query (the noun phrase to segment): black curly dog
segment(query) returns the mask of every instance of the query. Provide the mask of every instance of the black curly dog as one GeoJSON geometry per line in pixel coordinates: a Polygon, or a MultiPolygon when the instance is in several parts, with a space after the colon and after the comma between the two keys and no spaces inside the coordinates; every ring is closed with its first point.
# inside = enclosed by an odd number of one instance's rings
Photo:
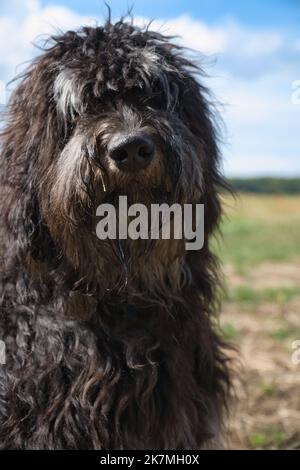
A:
{"type": "Polygon", "coordinates": [[[32,63],[12,95],[7,109],[6,124],[1,134],[0,219],[0,338],[6,344],[6,364],[0,366],[0,449],[197,449],[221,445],[230,384],[230,369],[222,340],[217,335],[216,322],[218,281],[216,260],[209,247],[209,240],[220,219],[219,188],[225,185],[220,172],[217,133],[207,91],[199,82],[202,72],[171,39],[148,29],[140,29],[123,20],[113,24],[109,19],[103,27],[87,27],[51,38],[43,54],[32,63]],[[129,202],[156,203],[202,203],[205,207],[205,241],[201,251],[186,251],[184,240],[99,240],[95,232],[97,206],[103,202],[115,204],[119,195],[127,195],[129,202]]]}

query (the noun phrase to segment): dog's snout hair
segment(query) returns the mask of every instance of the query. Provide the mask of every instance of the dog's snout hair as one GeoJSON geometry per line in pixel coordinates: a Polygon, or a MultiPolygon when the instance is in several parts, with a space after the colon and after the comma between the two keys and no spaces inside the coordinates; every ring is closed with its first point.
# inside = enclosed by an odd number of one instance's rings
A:
{"type": "Polygon", "coordinates": [[[219,189],[226,186],[221,174],[217,127],[209,93],[202,83],[202,71],[173,40],[147,28],[142,29],[122,20],[114,24],[109,20],[103,26],[87,27],[53,37],[42,54],[34,60],[12,94],[0,138],[0,260],[0,338],[6,342],[6,366],[0,368],[0,448],[37,449],[196,449],[220,444],[230,387],[230,370],[223,340],[219,337],[215,319],[218,304],[219,280],[216,257],[211,250],[210,239],[221,218],[219,189]],[[187,252],[183,240],[99,240],[96,235],[96,209],[100,203],[115,204],[121,194],[127,196],[129,203],[158,204],[203,204],[205,209],[204,244],[200,251],[187,252]]]}

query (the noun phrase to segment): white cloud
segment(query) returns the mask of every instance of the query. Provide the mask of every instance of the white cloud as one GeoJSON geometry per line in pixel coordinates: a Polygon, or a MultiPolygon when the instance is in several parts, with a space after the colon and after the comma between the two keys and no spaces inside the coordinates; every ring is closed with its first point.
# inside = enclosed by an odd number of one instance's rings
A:
{"type": "Polygon", "coordinates": [[[227,32],[222,27],[209,27],[204,23],[200,21],[191,19],[189,16],[185,15],[175,19],[171,19],[164,23],[158,20],[153,22],[153,26],[160,30],[167,35],[179,36],[181,40],[180,41],[184,46],[190,48],[200,51],[204,54],[215,54],[223,52],[226,47],[228,39],[227,32]]]}
{"type": "MultiPolygon", "coordinates": [[[[217,26],[207,25],[203,21],[193,19],[187,15],[182,15],[180,17],[163,22],[155,19],[152,25],[166,34],[173,35],[181,37],[181,43],[187,47],[200,51],[204,54],[214,54],[227,53],[233,55],[238,55],[239,57],[262,56],[269,54],[276,53],[284,43],[285,37],[280,33],[271,29],[265,30],[255,30],[243,27],[234,20],[229,17],[217,26]]],[[[147,24],[147,20],[142,18],[138,19],[138,24],[147,24]]]]}
{"type": "Polygon", "coordinates": [[[291,112],[291,105],[292,89],[289,81],[279,80],[277,76],[268,76],[264,79],[253,80],[237,79],[218,80],[215,87],[218,91],[218,93],[227,104],[226,108],[232,120],[240,123],[245,122],[251,125],[272,120],[278,118],[279,114],[281,119],[287,119],[291,112]]]}
{"type": "Polygon", "coordinates": [[[14,11],[17,14],[9,15],[7,14],[0,16],[0,67],[2,80],[7,81],[13,78],[18,71],[17,66],[31,59],[36,51],[33,45],[34,42],[53,34],[59,29],[66,30],[73,28],[77,28],[85,24],[95,24],[94,19],[76,14],[71,10],[63,6],[50,6],[42,8],[37,0],[13,0],[14,11]],[[22,15],[18,15],[18,8],[21,7],[22,15]]]}
{"type": "Polygon", "coordinates": [[[21,34],[25,41],[29,42],[42,33],[46,35],[53,33],[57,29],[67,30],[71,28],[77,28],[83,25],[83,24],[94,23],[92,19],[78,15],[67,8],[63,6],[50,6],[45,8],[36,10],[30,13],[22,25],[22,30],[21,34]]]}
{"type": "Polygon", "coordinates": [[[277,157],[263,153],[253,153],[251,154],[235,154],[225,157],[225,162],[228,173],[233,176],[273,176],[290,177],[295,176],[295,161],[287,159],[285,155],[282,155],[277,157]]]}

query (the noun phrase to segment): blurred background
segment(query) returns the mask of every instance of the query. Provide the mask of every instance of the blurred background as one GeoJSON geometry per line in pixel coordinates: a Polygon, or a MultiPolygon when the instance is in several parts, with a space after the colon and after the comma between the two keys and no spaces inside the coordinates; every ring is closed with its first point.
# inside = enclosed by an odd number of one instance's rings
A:
{"type": "MultiPolygon", "coordinates": [[[[227,196],[223,198],[225,216],[222,225],[223,240],[215,241],[214,248],[220,255],[223,262],[227,290],[224,298],[220,329],[222,335],[237,345],[242,365],[241,379],[237,383],[238,403],[236,413],[231,419],[229,442],[231,448],[279,449],[300,448],[300,364],[295,358],[296,341],[300,339],[300,32],[300,0],[253,0],[247,3],[236,0],[119,0],[108,0],[113,19],[125,14],[132,6],[137,25],[143,25],[153,20],[152,28],[167,34],[180,36],[180,43],[199,52],[208,76],[205,80],[213,92],[226,127],[223,131],[224,172],[237,192],[237,199],[227,196]]],[[[39,51],[33,47],[33,42],[40,43],[46,35],[58,29],[65,30],[87,24],[101,23],[108,13],[103,0],[0,0],[0,103],[3,108],[15,84],[7,85],[12,78],[23,70],[27,62],[39,51]]]]}

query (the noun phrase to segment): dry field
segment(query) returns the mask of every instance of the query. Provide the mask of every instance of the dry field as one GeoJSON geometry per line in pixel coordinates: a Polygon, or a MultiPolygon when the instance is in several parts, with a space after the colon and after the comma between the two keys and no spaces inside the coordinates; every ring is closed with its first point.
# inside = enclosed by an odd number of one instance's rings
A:
{"type": "Polygon", "coordinates": [[[300,339],[300,196],[269,196],[239,195],[236,201],[227,197],[224,201],[226,213],[222,228],[223,238],[216,247],[223,261],[227,291],[223,305],[221,324],[223,335],[237,346],[239,351],[236,355],[240,362],[240,378],[236,381],[237,405],[230,425],[229,447],[241,449],[300,449],[300,364],[296,365],[292,362],[293,342],[300,339]]]}

